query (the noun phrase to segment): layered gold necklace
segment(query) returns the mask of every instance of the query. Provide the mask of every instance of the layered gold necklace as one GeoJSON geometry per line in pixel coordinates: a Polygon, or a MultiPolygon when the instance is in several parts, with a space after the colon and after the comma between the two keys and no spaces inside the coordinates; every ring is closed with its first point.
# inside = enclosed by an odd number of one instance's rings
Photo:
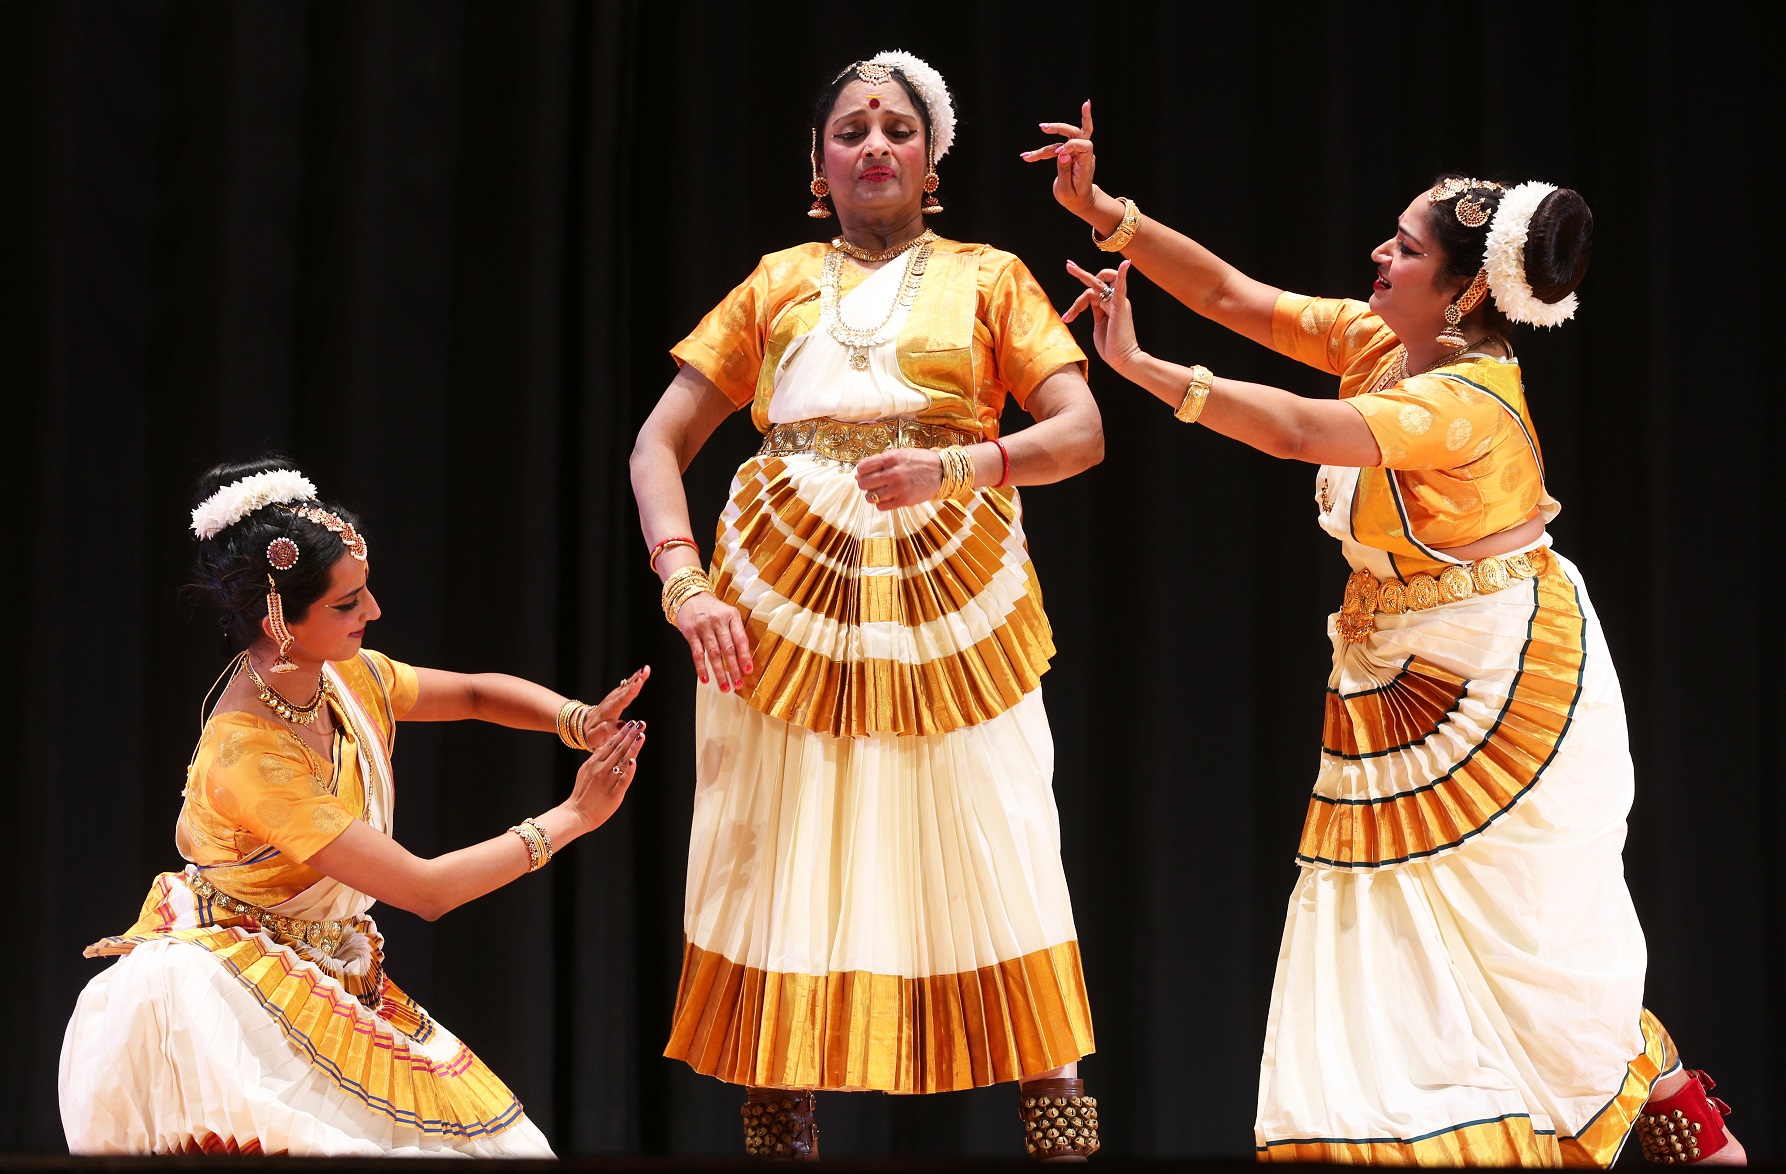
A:
{"type": "MultiPolygon", "coordinates": [[[[1410,377],[1405,345],[1398,345],[1387,369],[1364,394],[1376,393],[1410,377]]],[[[1490,333],[1475,341],[1454,349],[1435,362],[1415,374],[1425,374],[1454,362],[1473,351],[1491,342],[1501,342],[1504,347],[1506,342],[1496,333],[1490,333]]]]}
{"type": "Polygon", "coordinates": [[[931,253],[934,234],[927,232],[885,253],[871,254],[838,238],[833,241],[833,250],[826,256],[821,278],[820,322],[828,334],[848,351],[848,364],[854,371],[868,370],[870,351],[886,343],[893,335],[892,325],[902,307],[910,307],[915,300],[931,253]],[[872,328],[853,327],[843,321],[841,310],[841,272],[846,253],[859,259],[874,261],[889,260],[904,252],[907,257],[899,289],[882,321],[872,328]]]}
{"type": "Polygon", "coordinates": [[[251,680],[259,690],[259,700],[280,717],[289,722],[313,728],[326,701],[334,693],[325,672],[320,674],[316,694],[307,703],[295,703],[284,697],[269,685],[255,669],[250,658],[244,653],[243,663],[251,680]]]}
{"type": "Polygon", "coordinates": [[[834,238],[831,243],[832,248],[860,261],[872,263],[877,263],[891,260],[916,247],[933,242],[938,238],[932,230],[925,229],[922,233],[911,239],[881,251],[872,251],[853,244],[841,235],[834,238]]]}

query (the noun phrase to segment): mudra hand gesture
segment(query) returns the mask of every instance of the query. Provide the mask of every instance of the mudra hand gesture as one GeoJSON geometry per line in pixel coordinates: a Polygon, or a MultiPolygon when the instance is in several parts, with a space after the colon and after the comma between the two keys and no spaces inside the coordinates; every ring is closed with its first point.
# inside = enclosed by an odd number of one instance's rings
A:
{"type": "Polygon", "coordinates": [[[601,702],[588,708],[583,715],[584,744],[592,748],[600,746],[616,732],[625,709],[636,699],[643,685],[650,677],[651,671],[648,665],[634,672],[605,696],[601,702]]]}
{"type": "Polygon", "coordinates": [[[1062,315],[1063,322],[1070,323],[1087,310],[1093,314],[1093,341],[1098,354],[1112,370],[1122,376],[1142,353],[1137,341],[1127,289],[1127,281],[1132,262],[1125,260],[1115,269],[1102,269],[1095,275],[1069,260],[1067,271],[1088,287],[1062,315]]]}
{"type": "Polygon", "coordinates": [[[1044,122],[1038,125],[1044,133],[1064,136],[1064,141],[1021,153],[1021,158],[1032,163],[1054,158],[1058,165],[1052,193],[1061,205],[1083,219],[1089,215],[1097,193],[1093,180],[1095,158],[1091,139],[1093,128],[1091,101],[1082,104],[1080,123],[1044,122]]]}
{"type": "Polygon", "coordinates": [[[856,467],[856,482],[870,503],[883,512],[932,500],[938,495],[942,484],[942,462],[937,451],[928,448],[900,447],[864,458],[856,467]]]}
{"type": "Polygon", "coordinates": [[[588,831],[600,827],[617,810],[624,798],[636,771],[637,757],[645,742],[645,727],[642,721],[629,721],[611,730],[603,741],[590,743],[593,748],[589,757],[578,770],[573,790],[561,806],[581,822],[583,830],[588,831]]]}

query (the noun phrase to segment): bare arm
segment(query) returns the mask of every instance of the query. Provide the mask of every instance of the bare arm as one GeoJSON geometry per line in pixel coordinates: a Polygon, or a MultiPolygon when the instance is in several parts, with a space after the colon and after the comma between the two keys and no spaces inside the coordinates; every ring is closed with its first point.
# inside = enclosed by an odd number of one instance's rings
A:
{"type": "MultiPolygon", "coordinates": [[[[1380,450],[1362,414],[1347,401],[1306,398],[1281,389],[1219,377],[1214,380],[1198,423],[1273,456],[1335,466],[1368,467],[1380,463],[1380,450]]],[[[1111,368],[1176,410],[1183,401],[1191,378],[1190,368],[1155,357],[1137,346],[1127,288],[1131,262],[1125,261],[1115,270],[1104,270],[1095,276],[1073,264],[1069,268],[1089,286],[1064,317],[1070,320],[1088,309],[1094,314],[1094,344],[1111,368]],[[1113,283],[1115,293],[1106,301],[1095,291],[1113,283]]]]}
{"type": "MultiPolygon", "coordinates": [[[[1262,345],[1271,345],[1272,312],[1281,290],[1247,276],[1192,239],[1143,214],[1134,237],[1122,251],[1143,273],[1190,309],[1262,345]]],[[[1032,163],[1054,158],[1058,166],[1053,193],[1061,204],[1105,238],[1115,231],[1124,217],[1125,204],[1092,183],[1095,161],[1091,138],[1092,130],[1091,103],[1083,104],[1081,124],[1041,123],[1043,132],[1066,136],[1065,141],[1022,153],[1032,163]]]]}
{"type": "MultiPolygon", "coordinates": [[[[709,379],[690,364],[683,366],[642,426],[630,459],[631,479],[647,549],[673,537],[695,538],[681,477],[710,436],[735,408],[709,379]]],[[[689,644],[696,672],[703,683],[716,674],[724,691],[753,671],[750,639],[738,611],[708,592],[687,601],[678,612],[677,626],[689,644]]],[[[664,551],[655,565],[661,582],[681,568],[701,565],[700,552],[682,546],[664,551]]]]}
{"type": "MultiPolygon", "coordinates": [[[[313,869],[379,900],[430,920],[515,880],[529,870],[529,852],[519,836],[508,832],[477,844],[430,859],[415,856],[390,837],[357,820],[307,862],[313,869]]],[[[536,818],[557,851],[605,822],[621,804],[635,772],[637,756],[646,739],[641,723],[630,722],[613,733],[580,767],[573,792],[564,802],[536,818]]]]}
{"type": "MultiPolygon", "coordinates": [[[[557,714],[569,699],[539,684],[506,674],[465,674],[417,666],[418,690],[416,702],[403,719],[409,721],[480,720],[515,729],[555,732],[557,714]]],[[[642,666],[584,714],[585,743],[593,747],[608,738],[626,707],[635,699],[650,675],[650,666],[642,666]]]]}

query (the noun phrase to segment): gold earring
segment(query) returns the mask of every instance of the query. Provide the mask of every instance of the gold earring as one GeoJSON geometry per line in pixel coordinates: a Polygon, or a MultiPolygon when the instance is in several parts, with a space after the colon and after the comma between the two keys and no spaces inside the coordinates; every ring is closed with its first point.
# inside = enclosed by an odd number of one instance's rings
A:
{"type": "Polygon", "coordinates": [[[828,181],[820,173],[816,153],[816,127],[812,131],[812,140],[810,152],[810,159],[812,167],[812,177],[809,188],[815,199],[806,215],[815,219],[828,218],[833,214],[830,208],[825,204],[824,199],[830,192],[828,181]]]}
{"type": "Polygon", "coordinates": [[[1446,347],[1456,349],[1466,346],[1468,341],[1460,330],[1461,321],[1481,302],[1488,289],[1486,267],[1480,268],[1470,284],[1454,303],[1447,306],[1444,311],[1445,327],[1437,336],[1436,341],[1446,347]]]}
{"type": "Polygon", "coordinates": [[[279,641],[279,650],[271,671],[275,673],[288,673],[297,670],[298,666],[289,658],[288,654],[295,641],[286,624],[283,613],[282,600],[272,576],[268,575],[269,589],[267,600],[267,609],[269,624],[274,638],[279,641]]]}
{"type": "Polygon", "coordinates": [[[934,214],[943,212],[944,208],[936,198],[934,193],[940,186],[940,181],[935,170],[934,155],[927,159],[927,172],[923,182],[923,187],[925,194],[921,210],[923,214],[934,214]]]}

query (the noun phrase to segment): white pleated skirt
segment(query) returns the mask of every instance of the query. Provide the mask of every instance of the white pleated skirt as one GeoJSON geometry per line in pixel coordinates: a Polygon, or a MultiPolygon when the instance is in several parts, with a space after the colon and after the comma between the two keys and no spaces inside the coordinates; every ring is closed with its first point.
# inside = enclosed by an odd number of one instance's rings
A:
{"type": "Polygon", "coordinates": [[[1552,553],[1539,578],[1423,612],[1378,617],[1378,632],[1357,644],[1335,635],[1323,761],[1298,857],[1304,869],[1291,897],[1275,979],[1262,1067],[1256,1134],[1262,1160],[1455,1165],[1610,1164],[1655,1079],[1676,1063],[1666,1031],[1641,1007],[1647,950],[1624,880],[1622,854],[1633,780],[1621,693],[1602,634],[1576,568],[1552,553]]]}

